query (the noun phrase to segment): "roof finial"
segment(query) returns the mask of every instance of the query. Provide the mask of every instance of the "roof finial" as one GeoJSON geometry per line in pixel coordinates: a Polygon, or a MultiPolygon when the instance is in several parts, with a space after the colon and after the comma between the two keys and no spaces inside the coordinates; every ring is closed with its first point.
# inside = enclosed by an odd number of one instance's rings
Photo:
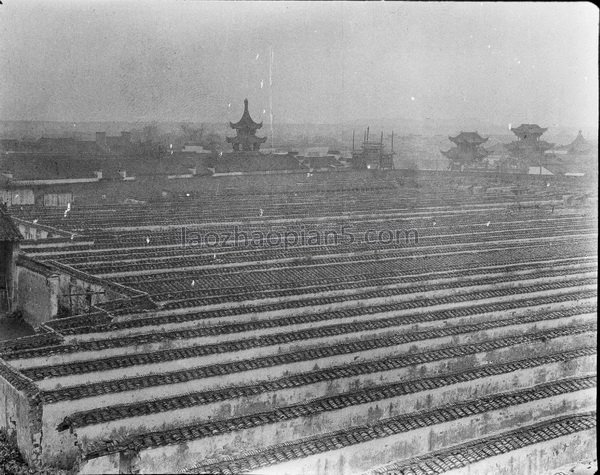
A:
{"type": "Polygon", "coordinates": [[[244,108],[245,112],[248,112],[248,99],[246,99],[248,98],[244,99],[244,108]]]}

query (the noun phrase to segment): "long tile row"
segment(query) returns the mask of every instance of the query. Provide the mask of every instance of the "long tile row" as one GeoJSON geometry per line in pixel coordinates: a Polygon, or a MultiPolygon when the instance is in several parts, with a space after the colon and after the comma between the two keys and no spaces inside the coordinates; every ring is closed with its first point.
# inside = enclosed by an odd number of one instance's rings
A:
{"type": "MultiPolygon", "coordinates": [[[[84,456],[88,459],[126,450],[137,451],[149,448],[182,443],[186,441],[209,437],[228,432],[260,426],[265,424],[341,408],[370,401],[375,401],[398,394],[407,394],[483,377],[547,363],[553,361],[568,361],[577,354],[595,354],[595,349],[586,348],[581,350],[500,365],[495,365],[444,377],[417,381],[413,383],[402,383],[384,388],[373,388],[355,393],[314,400],[306,404],[284,407],[271,412],[193,425],[165,431],[152,432],[118,441],[105,442],[99,441],[90,444],[84,456]]],[[[426,412],[414,413],[407,416],[394,417],[372,425],[367,429],[363,427],[347,429],[346,433],[360,435],[360,437],[348,437],[346,445],[353,440],[360,442],[372,437],[383,436],[450,421],[463,417],[539,400],[558,394],[596,387],[596,376],[582,377],[556,381],[517,391],[484,397],[473,401],[453,404],[426,412]]]]}
{"type": "MultiPolygon", "coordinates": [[[[224,342],[142,353],[71,362],[71,363],[26,368],[21,371],[24,375],[34,380],[114,369],[172,361],[271,346],[311,339],[343,334],[353,331],[354,326],[376,328],[380,321],[371,321],[362,323],[338,325],[330,328],[319,327],[314,329],[269,335],[224,342]]],[[[388,337],[361,340],[357,339],[317,349],[322,355],[350,353],[364,351],[370,347],[397,345],[469,333],[478,332],[515,325],[546,320],[546,314],[534,314],[529,316],[438,328],[415,332],[398,334],[388,337]]],[[[383,321],[383,325],[398,325],[397,321],[387,322],[383,321]]],[[[47,354],[41,350],[27,350],[41,353],[41,357],[47,354]]],[[[554,314],[553,318],[563,318],[554,314]]],[[[303,355],[303,350],[295,353],[303,355]]]]}
{"type": "MultiPolygon", "coordinates": [[[[432,475],[445,473],[451,470],[463,469],[474,463],[496,456],[504,454],[535,444],[546,442],[556,438],[591,429],[595,429],[597,424],[596,412],[583,413],[568,415],[516,429],[512,431],[451,447],[409,460],[392,463],[368,471],[363,475],[388,475],[392,473],[399,475],[431,474],[432,475]]],[[[214,470],[209,473],[219,473],[214,470]]]]}
{"type": "MultiPolygon", "coordinates": [[[[83,411],[68,416],[59,428],[63,430],[70,427],[75,428],[124,418],[151,414],[237,398],[254,396],[258,394],[286,389],[320,382],[365,375],[423,364],[496,350],[530,342],[545,341],[555,338],[595,332],[597,328],[595,324],[589,324],[534,332],[511,337],[487,341],[479,343],[447,347],[442,349],[411,354],[365,362],[349,364],[307,372],[246,386],[231,386],[209,391],[190,393],[173,397],[156,399],[128,404],[123,404],[83,411]]],[[[45,402],[55,402],[57,393],[44,393],[42,397],[45,402]]],[[[123,386],[128,386],[124,381],[123,386]]]]}
{"type": "MultiPolygon", "coordinates": [[[[419,457],[386,465],[382,467],[370,470],[364,475],[430,475],[441,474],[451,470],[465,468],[474,463],[498,455],[503,454],[535,444],[549,441],[556,438],[596,428],[596,411],[567,415],[463,444],[453,446],[419,457]]],[[[394,427],[382,426],[356,428],[358,434],[350,434],[346,431],[331,435],[327,438],[312,443],[305,441],[282,445],[246,457],[208,465],[198,464],[186,469],[181,473],[207,473],[225,475],[231,475],[253,471],[263,467],[274,466],[283,462],[313,455],[329,450],[335,450],[350,446],[365,440],[371,440],[395,433],[394,427]]]]}
{"type": "MultiPolygon", "coordinates": [[[[188,329],[148,333],[124,337],[115,337],[81,342],[73,344],[65,344],[61,341],[51,343],[52,339],[45,341],[46,345],[36,348],[0,350],[0,355],[8,360],[12,360],[81,352],[88,352],[111,348],[142,345],[152,343],[160,343],[170,340],[182,341],[196,338],[232,334],[242,334],[253,331],[276,328],[281,328],[285,330],[286,326],[302,323],[332,322],[332,324],[315,327],[307,330],[296,330],[292,333],[279,333],[261,336],[262,343],[257,346],[265,346],[292,341],[366,331],[470,316],[483,313],[487,310],[475,305],[471,307],[410,315],[405,315],[361,321],[347,322],[343,324],[333,324],[339,315],[327,313],[318,313],[249,322],[201,327],[188,329]]],[[[520,320],[524,323],[538,319],[551,320],[595,311],[595,305],[577,305],[567,310],[545,313],[539,317],[535,313],[520,320]]],[[[510,306],[499,304],[494,310],[510,308],[510,306]]],[[[218,352],[229,351],[230,346],[223,346],[218,352]]],[[[349,316],[352,312],[341,312],[344,317],[349,316]]],[[[539,302],[548,303],[547,299],[538,299],[539,302]]],[[[229,345],[237,345],[236,340],[229,345]]],[[[514,309],[517,302],[512,302],[514,309]]],[[[527,305],[522,305],[517,308],[522,308],[527,305]]]]}
{"type": "MultiPolygon", "coordinates": [[[[490,304],[477,304],[477,300],[493,297],[515,294],[514,289],[503,291],[495,291],[477,292],[460,296],[453,296],[431,299],[416,299],[411,301],[380,305],[371,305],[364,307],[347,308],[334,311],[322,311],[318,313],[299,315],[286,319],[274,319],[272,323],[264,323],[264,325],[276,326],[297,323],[323,321],[362,315],[366,316],[381,313],[430,307],[450,304],[473,299],[472,307],[482,313],[515,308],[516,302],[502,302],[490,304]]],[[[104,316],[94,317],[90,319],[83,317],[70,320],[71,330],[67,329],[61,320],[50,321],[47,325],[65,335],[70,335],[94,332],[104,332],[169,324],[202,321],[210,321],[211,318],[232,316],[247,313],[257,314],[264,312],[282,309],[274,305],[267,305],[258,307],[224,309],[209,311],[178,314],[170,314],[155,316],[141,316],[137,319],[107,322],[104,316]]],[[[541,303],[554,303],[572,299],[578,300],[595,296],[593,292],[583,291],[540,297],[526,297],[515,301],[524,306],[537,305],[541,303]]],[[[557,283],[553,290],[570,283],[557,283]]],[[[469,310],[455,309],[448,312],[463,312],[469,310]]],[[[530,290],[536,290],[540,287],[532,286],[530,290]]],[[[246,327],[246,331],[253,327],[246,327]]],[[[447,314],[452,317],[454,313],[447,314]]]]}
{"type": "MultiPolygon", "coordinates": [[[[345,352],[342,345],[327,351],[313,349],[297,352],[198,367],[171,372],[111,380],[45,391],[40,394],[44,403],[50,403],[87,398],[100,395],[140,390],[146,388],[188,382],[205,378],[230,374],[325,357],[362,350],[378,349],[376,344],[354,345],[345,352]]],[[[221,391],[209,392],[199,398],[208,397],[207,402],[235,396],[240,391],[257,391],[307,384],[311,382],[363,374],[380,369],[384,370],[426,363],[454,352],[459,356],[468,351],[490,351],[509,345],[568,336],[572,336],[595,331],[596,326],[582,325],[558,328],[546,331],[529,333],[498,340],[491,340],[470,345],[460,346],[422,353],[413,353],[394,358],[364,363],[345,364],[328,369],[317,370],[296,376],[284,378],[252,387],[225,388],[221,391]]],[[[395,342],[385,339],[375,343],[383,345],[393,346],[395,342]]]]}

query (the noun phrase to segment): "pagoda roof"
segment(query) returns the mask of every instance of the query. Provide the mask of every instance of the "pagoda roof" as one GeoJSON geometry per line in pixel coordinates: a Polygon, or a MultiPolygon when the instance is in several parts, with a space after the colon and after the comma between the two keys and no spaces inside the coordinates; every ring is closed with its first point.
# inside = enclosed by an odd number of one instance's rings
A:
{"type": "Polygon", "coordinates": [[[451,141],[457,144],[462,143],[477,145],[480,145],[488,140],[488,138],[484,138],[479,135],[478,132],[465,132],[461,131],[456,137],[448,137],[451,141]]]}
{"type": "Polygon", "coordinates": [[[583,137],[581,129],[577,136],[571,143],[569,146],[571,149],[584,150],[590,147],[590,145],[587,141],[587,140],[583,137]]]}
{"type": "Polygon", "coordinates": [[[7,211],[4,204],[0,203],[0,241],[19,241],[23,240],[23,236],[21,234],[18,228],[14,223],[7,211]]]}
{"type": "Polygon", "coordinates": [[[490,153],[482,147],[477,147],[470,151],[466,153],[462,151],[455,147],[454,147],[446,151],[440,150],[441,153],[448,158],[454,161],[465,162],[471,162],[478,161],[486,157],[490,153]]]}
{"type": "Polygon", "coordinates": [[[234,123],[230,122],[230,127],[233,129],[250,129],[255,130],[261,128],[263,124],[254,122],[249,113],[248,106],[248,99],[244,99],[244,110],[243,114],[241,118],[238,122],[234,123]]]}
{"type": "Polygon", "coordinates": [[[521,124],[520,126],[515,128],[511,128],[512,132],[519,136],[524,135],[540,135],[544,133],[548,128],[543,128],[536,124],[521,124]]]}

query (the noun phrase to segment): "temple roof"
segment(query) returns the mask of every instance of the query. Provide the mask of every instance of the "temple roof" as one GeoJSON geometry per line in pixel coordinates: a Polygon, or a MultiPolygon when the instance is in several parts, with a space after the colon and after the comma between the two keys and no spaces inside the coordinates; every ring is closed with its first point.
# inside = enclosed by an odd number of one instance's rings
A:
{"type": "Polygon", "coordinates": [[[543,128],[536,124],[521,124],[520,126],[515,128],[511,128],[511,131],[518,136],[535,135],[540,135],[544,133],[548,128],[543,128]]]}
{"type": "Polygon", "coordinates": [[[252,135],[248,135],[250,136],[247,136],[242,139],[239,137],[226,137],[226,142],[229,143],[241,143],[244,141],[248,143],[262,143],[266,142],[267,138],[268,137],[259,137],[252,135]]]}
{"type": "Polygon", "coordinates": [[[556,145],[553,143],[551,143],[541,140],[534,142],[534,145],[521,142],[522,141],[515,141],[505,145],[506,148],[511,152],[519,152],[524,154],[537,153],[552,149],[556,145]]]}
{"type": "Polygon", "coordinates": [[[590,150],[591,146],[583,136],[581,130],[580,130],[576,138],[569,144],[568,148],[572,153],[585,152],[590,150]]]}
{"type": "Polygon", "coordinates": [[[479,135],[478,132],[461,132],[455,137],[448,137],[451,141],[457,144],[462,143],[470,144],[479,145],[486,142],[489,138],[484,138],[479,135]]]}
{"type": "Polygon", "coordinates": [[[258,123],[254,122],[249,113],[248,106],[248,99],[244,99],[244,111],[242,116],[240,120],[236,123],[230,122],[230,127],[234,129],[249,129],[254,130],[262,128],[262,122],[258,123]]]}
{"type": "Polygon", "coordinates": [[[23,236],[21,234],[19,230],[10,217],[4,205],[5,204],[0,203],[0,241],[19,241],[23,240],[23,236]]]}
{"type": "Polygon", "coordinates": [[[490,153],[482,147],[478,146],[466,152],[462,151],[455,147],[451,148],[450,150],[444,151],[440,151],[443,155],[450,159],[454,161],[463,162],[471,162],[478,161],[486,157],[490,153]]]}

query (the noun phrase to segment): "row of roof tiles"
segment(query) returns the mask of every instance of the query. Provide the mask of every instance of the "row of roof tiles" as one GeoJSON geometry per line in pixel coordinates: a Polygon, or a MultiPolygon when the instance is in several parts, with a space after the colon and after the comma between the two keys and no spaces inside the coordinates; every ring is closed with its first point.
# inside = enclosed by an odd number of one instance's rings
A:
{"type": "Polygon", "coordinates": [[[596,418],[596,412],[583,413],[568,415],[516,429],[512,431],[451,447],[422,456],[405,461],[391,463],[368,471],[366,475],[386,475],[390,473],[395,473],[399,475],[414,475],[424,473],[432,475],[463,468],[471,464],[534,444],[546,442],[556,438],[595,428],[597,423],[596,418]]]}
{"type": "MultiPolygon", "coordinates": [[[[88,459],[126,450],[139,451],[145,449],[175,444],[234,431],[247,429],[298,417],[304,417],[321,412],[379,400],[396,395],[406,394],[407,384],[401,383],[392,387],[371,389],[348,394],[315,400],[305,404],[280,408],[274,411],[218,421],[198,424],[164,431],[152,432],[130,437],[120,441],[91,443],[84,451],[84,457],[88,459]]],[[[359,434],[366,430],[379,437],[389,436],[393,433],[400,433],[473,415],[542,399],[560,394],[592,388],[596,386],[596,376],[589,376],[556,381],[521,390],[489,396],[467,402],[451,404],[431,411],[410,414],[383,420],[368,427],[351,428],[347,432],[359,434]]],[[[445,382],[451,384],[536,366],[554,361],[567,361],[576,356],[576,351],[568,352],[483,368],[458,374],[448,378],[445,382]]],[[[410,392],[421,391],[443,386],[444,378],[433,378],[415,382],[410,392]]],[[[578,350],[580,355],[595,354],[595,349],[578,350]]],[[[360,437],[358,441],[365,441],[372,437],[360,437]]]]}
{"type": "MultiPolygon", "coordinates": [[[[300,341],[310,338],[320,338],[344,333],[346,324],[329,329],[319,328],[303,331],[261,336],[260,337],[166,350],[110,357],[92,360],[71,362],[66,364],[26,368],[21,371],[24,375],[34,380],[94,372],[184,359],[239,351],[300,341]]],[[[475,332],[479,332],[514,325],[545,320],[545,315],[535,315],[530,316],[484,322],[472,324],[429,329],[422,331],[398,334],[392,336],[368,339],[356,339],[315,349],[316,353],[313,357],[325,357],[335,354],[346,354],[381,346],[391,346],[475,332]]],[[[293,351],[298,361],[306,360],[308,350],[293,351]]],[[[365,323],[374,327],[377,321],[365,323]]]]}
{"type": "MultiPolygon", "coordinates": [[[[236,398],[253,396],[258,394],[327,381],[386,371],[453,358],[458,358],[477,353],[487,352],[535,341],[546,341],[550,339],[592,332],[596,330],[596,325],[582,325],[542,331],[479,343],[448,347],[442,349],[359,363],[351,364],[307,372],[246,386],[231,386],[215,390],[192,393],[165,398],[93,409],[76,413],[67,417],[61,427],[63,429],[69,427],[77,427],[106,422],[123,418],[139,416],[179,409],[236,398]]],[[[47,402],[48,392],[43,397],[47,402]]]]}
{"type": "MultiPolygon", "coordinates": [[[[301,352],[273,355],[265,357],[211,365],[165,373],[104,381],[46,391],[42,393],[43,402],[50,403],[85,398],[105,394],[132,391],[155,386],[183,383],[199,379],[276,366],[306,359],[315,359],[323,356],[323,352],[312,349],[301,352]]],[[[323,379],[333,379],[361,374],[362,371],[370,371],[383,370],[423,363],[445,354],[450,348],[444,348],[438,351],[404,355],[398,358],[391,358],[387,364],[380,361],[344,365],[300,374],[279,380],[279,382],[265,383],[264,390],[280,387],[284,388],[295,384],[299,386],[323,379]]],[[[501,348],[504,343],[517,344],[545,338],[555,338],[566,335],[575,335],[593,331],[596,327],[584,325],[567,327],[546,332],[533,332],[522,335],[523,340],[516,337],[477,343],[473,348],[483,351],[491,351],[497,348],[501,348]]],[[[207,402],[232,397],[247,389],[233,388],[224,388],[222,392],[210,392],[210,397],[207,392],[203,397],[208,397],[207,402]]],[[[459,354],[471,347],[467,345],[456,350],[459,354]]],[[[360,345],[367,350],[373,346],[360,345]]],[[[332,351],[328,351],[329,355],[336,354],[332,351]]],[[[256,391],[259,386],[248,391],[256,391]]]]}

